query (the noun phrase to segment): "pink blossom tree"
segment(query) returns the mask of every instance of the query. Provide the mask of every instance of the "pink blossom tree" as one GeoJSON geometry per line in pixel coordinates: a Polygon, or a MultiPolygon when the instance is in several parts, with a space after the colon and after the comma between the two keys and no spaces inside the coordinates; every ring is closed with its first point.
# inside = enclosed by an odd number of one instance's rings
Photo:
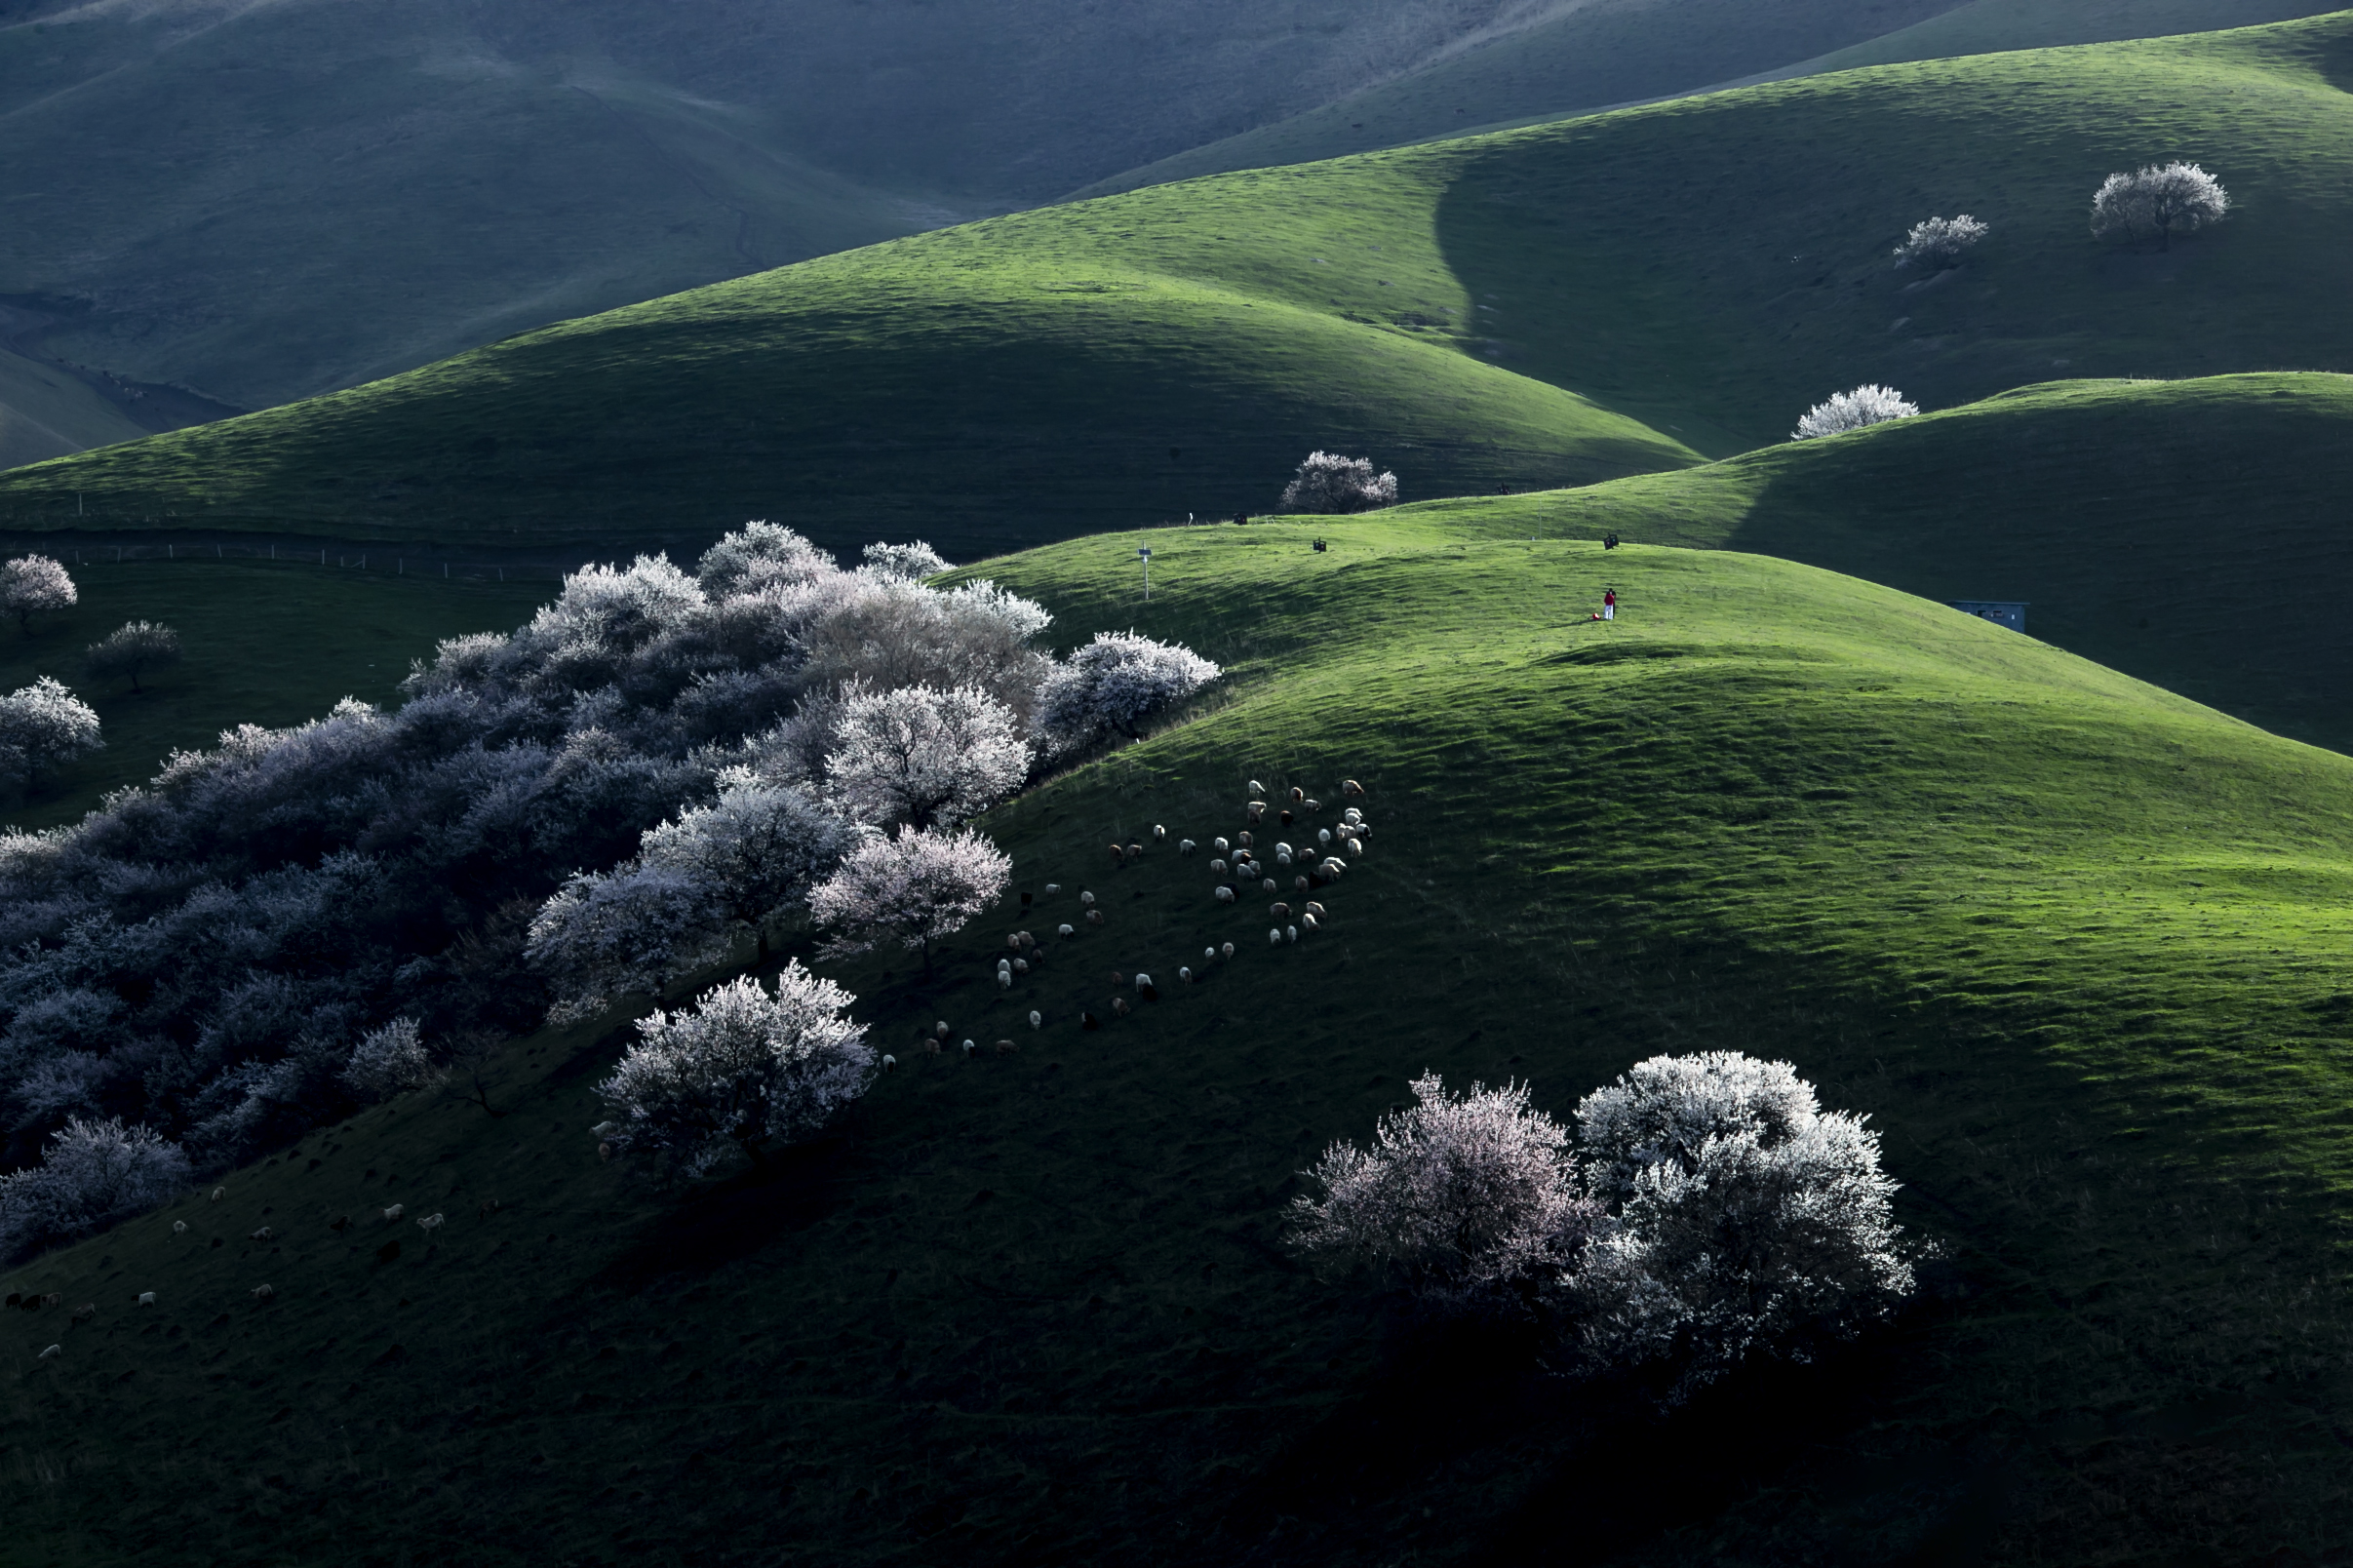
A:
{"type": "Polygon", "coordinates": [[[809,894],[809,908],[817,926],[834,932],[821,950],[827,957],[852,957],[893,940],[909,951],[919,951],[928,971],[931,944],[957,931],[1000,897],[1010,878],[1010,860],[984,836],[970,829],[948,833],[901,826],[895,837],[873,836],[848,854],[837,871],[809,894]]]}

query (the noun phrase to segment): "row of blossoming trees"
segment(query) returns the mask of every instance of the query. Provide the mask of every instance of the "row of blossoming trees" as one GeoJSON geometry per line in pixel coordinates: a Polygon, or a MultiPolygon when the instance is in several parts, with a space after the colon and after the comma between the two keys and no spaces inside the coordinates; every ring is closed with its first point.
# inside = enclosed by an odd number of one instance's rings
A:
{"type": "Polygon", "coordinates": [[[815,910],[836,952],[894,939],[921,948],[1003,871],[996,850],[959,826],[1052,763],[1137,726],[1218,673],[1206,659],[1131,634],[1105,633],[1062,659],[1040,647],[1047,611],[984,580],[943,591],[922,580],[947,565],[924,546],[876,546],[850,570],[788,529],[756,523],[723,540],[689,572],[659,557],[581,570],[523,628],[446,642],[391,712],[347,699],[325,718],[282,730],[241,725],[66,829],[0,838],[0,1251],[20,1251],[161,1200],[187,1179],[479,1056],[487,1043],[763,944],[772,921],[815,910]]]}

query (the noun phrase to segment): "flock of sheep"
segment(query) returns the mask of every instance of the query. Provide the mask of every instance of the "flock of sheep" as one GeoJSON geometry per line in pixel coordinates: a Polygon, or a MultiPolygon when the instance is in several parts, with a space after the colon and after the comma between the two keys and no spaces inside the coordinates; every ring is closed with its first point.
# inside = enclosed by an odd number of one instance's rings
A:
{"type": "MultiPolygon", "coordinates": [[[[1210,842],[1211,897],[1220,907],[1235,907],[1252,894],[1270,897],[1267,944],[1277,949],[1323,929],[1331,918],[1324,904],[1310,895],[1338,882],[1365,851],[1373,827],[1360,804],[1346,804],[1327,826],[1316,822],[1325,804],[1295,786],[1272,801],[1263,782],[1252,780],[1243,809],[1246,826],[1230,839],[1220,836],[1210,842]],[[1259,858],[1258,834],[1269,827],[1296,830],[1297,843],[1287,838],[1269,846],[1270,861],[1259,858]]],[[[1010,994],[1021,979],[1044,962],[1046,950],[1034,933],[1024,928],[1007,934],[1005,953],[996,960],[996,980],[1000,993],[1010,994]]],[[[1114,971],[1109,978],[1116,994],[1107,1008],[1113,1019],[1130,1014],[1129,989],[1138,1002],[1157,1001],[1161,992],[1151,974],[1114,971]]],[[[983,1049],[974,1038],[957,1041],[951,1024],[942,1020],[918,1038],[919,1048],[935,1055],[953,1046],[968,1059],[983,1049]]],[[[1101,928],[1109,919],[1093,890],[1078,891],[1079,921],[1058,923],[1054,934],[1065,942],[1078,936],[1080,924],[1101,928]]],[[[1237,946],[1231,940],[1203,948],[1200,970],[1186,964],[1175,970],[1179,984],[1198,984],[1211,966],[1235,957],[1237,946]]],[[[1116,870],[1140,860],[1146,851],[1143,842],[1114,843],[1107,847],[1116,870]]],[[[1340,786],[1343,801],[1366,800],[1364,787],[1352,778],[1340,786]]],[[[1078,1015],[1081,1030],[1101,1030],[1105,1020],[1090,1009],[1078,1015]]],[[[1193,857],[1203,846],[1188,837],[1176,843],[1179,856],[1193,857]]],[[[1000,1039],[993,1045],[997,1055],[1016,1054],[1020,1048],[1013,1039],[1000,1039]]],[[[1045,1014],[1033,1008],[1026,1017],[1032,1031],[1044,1029],[1045,1014]]],[[[1156,844],[1169,841],[1167,827],[1156,824],[1150,835],[1156,844]]],[[[1036,894],[1020,894],[1025,917],[1036,907],[1036,894]]],[[[896,1056],[884,1055],[881,1065],[886,1073],[898,1067],[896,1056]]],[[[1046,883],[1043,892],[1049,898],[1062,892],[1061,883],[1046,883]]]]}

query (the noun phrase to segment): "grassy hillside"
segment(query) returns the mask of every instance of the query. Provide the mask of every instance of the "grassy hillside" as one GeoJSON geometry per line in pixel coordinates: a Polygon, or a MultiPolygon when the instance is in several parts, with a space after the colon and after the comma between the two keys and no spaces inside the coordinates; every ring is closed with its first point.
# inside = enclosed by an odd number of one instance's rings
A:
{"type": "Polygon", "coordinates": [[[0,625],[0,690],[15,690],[47,674],[66,684],[99,714],[107,749],[45,778],[27,798],[0,801],[0,822],[37,828],[77,819],[109,790],[149,779],[174,749],[212,746],[221,730],[245,722],[279,726],[320,716],[346,694],[389,706],[411,662],[443,638],[518,625],[548,596],[547,585],[449,582],[339,572],[334,568],[247,562],[107,562],[94,554],[85,565],[66,558],[81,596],[73,610],[35,618],[27,636],[12,620],[0,625]],[[132,618],[161,621],[181,633],[184,660],[176,668],[145,675],[136,695],[125,681],[93,683],[82,670],[83,649],[132,618]]]}
{"type": "Polygon", "coordinates": [[[1756,551],[1822,566],[1935,599],[2029,600],[2028,630],[2040,638],[2275,730],[2342,751],[2353,747],[2353,658],[2339,631],[2340,608],[2353,584],[2353,542],[2343,498],[2353,486],[2353,377],[2296,374],[2218,377],[2176,383],[2074,382],[2044,386],[1835,439],[1780,446],[1681,474],[1650,476],[1578,491],[1432,503],[1409,511],[1495,536],[1601,537],[1756,551]]]}
{"type": "Polygon", "coordinates": [[[1220,176],[924,235],[550,329],[339,396],[0,476],[0,512],[14,528],[59,526],[76,491],[114,528],[154,522],[440,539],[705,537],[751,515],[786,518],[831,544],[921,531],[961,557],[1118,524],[1266,508],[1308,447],[1340,445],[1396,467],[1409,499],[1586,482],[1771,444],[1827,391],[1877,378],[1941,408],[2049,378],[2353,367],[2353,321],[2334,307],[2353,214],[2353,15],[2239,32],[1881,67],[1317,165],[1220,176]],[[2205,158],[2235,194],[2231,221],[2159,255],[2103,249],[2085,230],[2088,195],[2106,172],[2173,153],[2205,158]],[[1916,217],[1965,209],[1996,226],[1968,267],[1928,280],[1892,269],[1888,250],[1916,217]]]}
{"type": "Polygon", "coordinates": [[[2241,27],[2321,15],[2339,9],[2323,0],[1971,0],[1913,24],[1833,52],[1801,67],[1810,71],[1824,71],[1963,55],[2053,47],[2241,27]]]}
{"type": "Polygon", "coordinates": [[[1106,537],[992,564],[998,578],[1048,602],[1066,631],[1131,623],[1230,660],[1233,680],[1196,720],[1059,780],[992,820],[1037,908],[984,919],[926,983],[907,960],[842,971],[900,1065],[839,1134],[762,1177],[673,1199],[597,1163],[584,1129],[617,1039],[590,1029],[517,1041],[493,1075],[493,1118],[454,1098],[406,1098],[325,1131],[197,1199],[8,1274],[98,1313],[1,1313],[0,1480],[11,1562],[407,1563],[585,1560],[1297,1563],[1580,1562],[2319,1560],[2343,1537],[2344,1207],[2353,1151],[2341,1106],[2353,763],[2260,731],[2048,647],[1889,589],[1753,554],[1485,537],[1409,514],[1354,522],[1313,554],[1306,525],[1106,537]],[[1904,1325],[1822,1368],[1743,1379],[1678,1421],[1524,1380],[1511,1359],[1405,1333],[1385,1302],[1307,1275],[1275,1244],[1294,1172],[1332,1137],[1361,1137],[1415,1072],[1530,1080],[1552,1111],[1646,1053],[1725,1046],[1784,1056],[1883,1131],[1908,1220],[1953,1248],[1904,1325]],[[1107,841],[1235,832],[1248,777],[1314,789],[1363,778],[1377,833],[1318,939],[1270,952],[1259,910],[1218,911],[1199,864],[1162,849],[1113,873],[1107,841]],[[1111,914],[1005,999],[986,977],[1005,930],[1067,920],[1085,887],[1111,914]],[[1142,966],[1166,996],[1097,1034],[1076,1025],[1142,966]],[[912,1043],[935,1019],[1017,1055],[929,1056],[912,1043]],[[1197,989],[1170,985],[1173,966],[1229,936],[1241,950],[1197,989]],[[1138,536],[1157,548],[1154,601],[1137,602],[1126,558],[1138,536]],[[1627,607],[1609,626],[1585,618],[1606,584],[1627,607]]]}
{"type": "Polygon", "coordinates": [[[134,440],[150,433],[87,384],[61,371],[0,348],[0,467],[12,467],[121,441],[134,440]]]}

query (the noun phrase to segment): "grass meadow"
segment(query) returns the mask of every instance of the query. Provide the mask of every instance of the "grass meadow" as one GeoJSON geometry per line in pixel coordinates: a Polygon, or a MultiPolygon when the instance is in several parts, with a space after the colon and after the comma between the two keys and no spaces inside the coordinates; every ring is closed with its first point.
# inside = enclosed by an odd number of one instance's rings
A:
{"type": "Polygon", "coordinates": [[[996,579],[1046,602],[1063,636],[1128,623],[1216,655],[1232,674],[1187,721],[1060,776],[987,819],[1035,905],[985,916],[924,974],[906,957],[834,967],[899,1064],[837,1133],[760,1175],[665,1195],[598,1162],[587,1128],[625,1019],[517,1039],[490,1069],[490,1114],[453,1093],[403,1097],[223,1180],[223,1189],[8,1273],[7,1286],[96,1302],[98,1316],[0,1315],[0,1560],[48,1563],[891,1562],[2131,1561],[2195,1544],[2220,1560],[2322,1560],[2343,1535],[2344,1198],[2353,1169],[2343,1100],[2353,764],[1897,590],[1753,553],[1499,536],[1466,518],[1396,515],[1075,540],[988,565],[996,579]],[[1621,1389],[1569,1390],[1529,1376],[1514,1347],[1424,1334],[1365,1282],[1317,1280],[1279,1242],[1295,1173],[1333,1138],[1362,1138],[1416,1073],[1527,1081],[1553,1112],[1646,1054],[1723,1047],[1784,1057],[1883,1132],[1905,1221],[1949,1249],[1904,1322],[1827,1364],[1745,1375],[1668,1421],[1621,1389]],[[1375,833],[1316,938],[1270,950],[1262,910],[1213,905],[1203,866],[1164,846],[1115,872],[1108,843],[1235,833],[1249,778],[1318,795],[1361,778],[1375,833]],[[1044,962],[1007,997],[990,973],[1012,928],[1046,936],[1044,962]],[[1140,967],[1163,998],[1092,1033],[1078,1024],[1140,967]],[[936,1020],[984,1047],[970,1060],[918,1047],[936,1020]],[[1228,938],[1239,951],[1188,988],[1173,970],[1228,938]],[[1110,920],[1062,940],[1087,888],[1110,920]],[[1138,537],[1156,547],[1151,604],[1134,581],[1138,537]],[[1606,586],[1624,603],[1616,623],[1588,619],[1606,586]]]}

